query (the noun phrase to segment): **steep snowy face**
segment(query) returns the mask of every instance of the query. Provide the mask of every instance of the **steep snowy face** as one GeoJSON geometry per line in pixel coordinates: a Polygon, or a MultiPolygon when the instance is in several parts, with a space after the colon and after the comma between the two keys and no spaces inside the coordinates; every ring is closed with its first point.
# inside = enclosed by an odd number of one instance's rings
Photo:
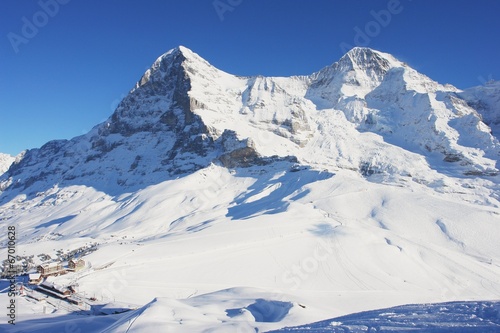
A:
{"type": "Polygon", "coordinates": [[[484,122],[491,128],[494,136],[499,138],[500,130],[500,81],[488,81],[485,85],[469,88],[458,94],[466,100],[469,105],[480,113],[484,122]]]}
{"type": "Polygon", "coordinates": [[[192,85],[189,96],[196,101],[193,111],[217,134],[229,128],[242,138],[250,138],[258,151],[265,155],[295,155],[301,162],[321,168],[347,168],[359,170],[363,174],[373,174],[418,175],[419,181],[434,182],[431,170],[454,175],[496,175],[499,152],[498,140],[490,134],[490,129],[482,121],[479,113],[461,97],[458,89],[450,85],[441,85],[388,54],[365,48],[354,48],[337,62],[308,77],[263,77],[239,78],[217,70],[198,57],[190,57],[186,64],[192,85]]]}
{"type": "Polygon", "coordinates": [[[164,176],[183,173],[196,170],[207,165],[212,158],[211,154],[215,149],[214,139],[210,135],[209,130],[198,116],[191,112],[194,102],[188,95],[191,88],[191,82],[183,64],[186,60],[184,48],[180,47],[166,53],[156,60],[151,68],[147,70],[131,92],[118,106],[116,110],[109,120],[97,127],[97,133],[90,138],[94,148],[98,148],[104,154],[124,145],[128,151],[138,152],[130,167],[134,174],[164,173],[164,176]],[[144,147],[144,143],[148,145],[148,149],[144,147]]]}
{"type": "MultiPolygon", "coordinates": [[[[388,54],[377,52],[367,48],[356,47],[350,51],[337,62],[319,71],[311,76],[311,83],[307,95],[317,106],[319,109],[328,108],[349,108],[349,104],[353,104],[357,100],[362,100],[366,94],[378,86],[390,69],[404,65],[388,54]]],[[[351,119],[357,119],[354,115],[351,119]]]]}
{"type": "Polygon", "coordinates": [[[379,86],[366,96],[367,117],[357,126],[361,130],[370,131],[382,134],[385,141],[422,155],[431,157],[438,152],[442,157],[431,161],[433,168],[452,169],[461,170],[466,174],[477,174],[492,175],[497,173],[496,165],[499,155],[499,147],[498,140],[491,135],[489,127],[481,121],[481,116],[462,99],[456,94],[456,89],[438,84],[411,69],[395,69],[388,73],[379,86]]]}
{"type": "Polygon", "coordinates": [[[14,162],[15,158],[15,157],[12,156],[7,154],[0,153],[0,175],[4,173],[9,169],[10,165],[14,162]]]}
{"type": "Polygon", "coordinates": [[[500,155],[498,140],[491,136],[489,127],[483,123],[481,117],[473,105],[465,100],[458,89],[450,85],[442,85],[421,74],[388,54],[365,48],[354,48],[336,63],[313,75],[306,97],[313,102],[318,110],[332,109],[342,111],[346,119],[355,126],[358,131],[376,133],[386,142],[427,158],[431,168],[473,175],[497,175],[496,163],[500,155]]]}

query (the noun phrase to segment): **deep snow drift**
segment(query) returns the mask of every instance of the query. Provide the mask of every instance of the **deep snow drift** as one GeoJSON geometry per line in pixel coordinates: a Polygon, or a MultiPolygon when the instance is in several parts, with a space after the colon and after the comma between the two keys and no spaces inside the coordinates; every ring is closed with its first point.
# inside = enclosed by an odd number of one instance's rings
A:
{"type": "MultiPolygon", "coordinates": [[[[11,331],[51,332],[76,327],[88,332],[157,332],[160,327],[178,332],[254,332],[307,324],[357,312],[412,303],[500,299],[500,223],[498,166],[499,142],[482,118],[494,119],[495,105],[491,90],[484,108],[473,107],[483,94],[436,83],[390,55],[365,48],[355,48],[337,62],[309,76],[283,78],[239,77],[220,71],[188,49],[180,46],[159,57],[109,119],[85,135],[66,141],[51,141],[41,148],[24,152],[0,178],[0,219],[5,236],[7,226],[16,226],[18,260],[34,271],[36,265],[82,252],[87,265],[83,271],[49,278],[59,285],[73,285],[85,302],[78,308],[67,306],[65,300],[40,302],[28,297],[18,298],[19,325],[6,327],[11,331]],[[101,315],[132,309],[136,310],[105,316],[101,315]]],[[[1,294],[2,303],[8,301],[6,293],[1,294]]],[[[4,247],[0,257],[8,257],[4,247]]]]}

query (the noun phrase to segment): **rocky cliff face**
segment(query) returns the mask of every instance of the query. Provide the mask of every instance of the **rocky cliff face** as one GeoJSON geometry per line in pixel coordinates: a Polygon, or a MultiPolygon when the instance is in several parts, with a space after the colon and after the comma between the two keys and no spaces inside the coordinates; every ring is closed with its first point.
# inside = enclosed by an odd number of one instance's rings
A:
{"type": "Polygon", "coordinates": [[[434,185],[437,175],[493,177],[498,173],[499,143],[488,125],[495,126],[497,101],[475,91],[462,92],[455,87],[438,84],[388,54],[365,48],[355,48],[335,63],[311,75],[285,78],[267,77],[239,77],[222,72],[188,49],[179,46],[159,57],[121,102],[108,120],[98,125],[85,135],[70,140],[52,141],[39,148],[25,152],[0,179],[0,189],[35,192],[42,188],[56,184],[84,184],[102,189],[129,188],[156,183],[218,163],[230,168],[270,163],[274,160],[285,159],[322,168],[345,168],[355,170],[366,176],[377,174],[400,177],[412,177],[420,182],[434,185]]]}

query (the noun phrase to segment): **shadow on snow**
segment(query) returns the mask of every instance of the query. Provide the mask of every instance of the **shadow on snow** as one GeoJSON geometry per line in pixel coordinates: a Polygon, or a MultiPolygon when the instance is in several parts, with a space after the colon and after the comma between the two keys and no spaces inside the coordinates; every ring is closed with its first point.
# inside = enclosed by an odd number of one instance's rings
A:
{"type": "Polygon", "coordinates": [[[226,216],[232,219],[246,219],[263,214],[277,214],[286,211],[291,202],[297,200],[305,196],[310,192],[304,186],[314,182],[330,178],[334,175],[329,172],[307,169],[294,172],[289,170],[285,171],[278,175],[276,173],[270,172],[260,175],[253,184],[249,187],[247,192],[240,195],[232,202],[226,216]]]}

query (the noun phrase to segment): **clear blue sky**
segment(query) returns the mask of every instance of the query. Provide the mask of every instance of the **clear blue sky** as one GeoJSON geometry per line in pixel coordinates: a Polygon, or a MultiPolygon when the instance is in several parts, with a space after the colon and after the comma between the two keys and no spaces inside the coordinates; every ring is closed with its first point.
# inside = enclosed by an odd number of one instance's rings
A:
{"type": "Polygon", "coordinates": [[[441,83],[450,83],[460,88],[479,85],[489,79],[500,79],[500,1],[492,0],[485,1],[443,0],[438,1],[410,0],[329,0],[140,0],[1,0],[0,8],[0,151],[14,155],[27,148],[39,147],[49,140],[69,138],[85,133],[112,113],[117,104],[158,56],[177,45],[185,45],[219,68],[234,74],[280,76],[312,73],[338,60],[346,46],[362,45],[390,53],[441,83]]]}

